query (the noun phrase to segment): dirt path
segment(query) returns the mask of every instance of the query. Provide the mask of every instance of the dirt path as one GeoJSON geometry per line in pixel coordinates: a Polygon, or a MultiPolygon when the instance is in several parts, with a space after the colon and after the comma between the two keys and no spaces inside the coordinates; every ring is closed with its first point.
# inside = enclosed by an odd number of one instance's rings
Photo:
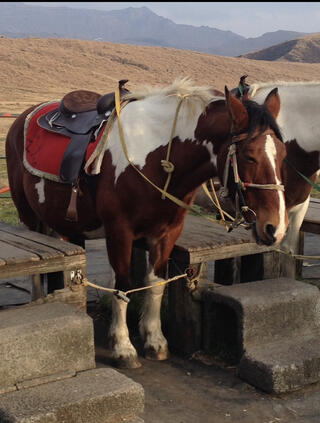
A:
{"type": "MultiPolygon", "coordinates": [[[[169,360],[161,362],[154,362],[140,358],[143,367],[138,369],[126,370],[120,369],[119,371],[142,385],[145,391],[145,411],[140,417],[144,419],[145,423],[223,423],[227,422],[238,423],[289,423],[293,422],[306,423],[320,423],[320,382],[293,393],[279,396],[265,394],[238,378],[234,368],[226,368],[214,363],[206,365],[199,361],[192,359],[186,359],[172,355],[169,360]]],[[[97,342],[96,353],[97,368],[106,366],[105,350],[97,342]]]]}

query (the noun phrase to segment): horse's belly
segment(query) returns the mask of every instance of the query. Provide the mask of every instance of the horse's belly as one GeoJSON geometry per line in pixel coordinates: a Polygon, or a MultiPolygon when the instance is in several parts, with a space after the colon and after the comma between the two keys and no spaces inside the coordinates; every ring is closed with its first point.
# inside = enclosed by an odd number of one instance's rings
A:
{"type": "Polygon", "coordinates": [[[101,222],[98,218],[89,193],[82,192],[78,194],[77,203],[77,207],[78,221],[69,221],[66,217],[71,197],[71,186],[64,184],[37,177],[26,172],[24,176],[24,190],[29,204],[38,217],[50,227],[59,233],[66,236],[82,235],[86,231],[93,231],[102,226],[101,222]]]}

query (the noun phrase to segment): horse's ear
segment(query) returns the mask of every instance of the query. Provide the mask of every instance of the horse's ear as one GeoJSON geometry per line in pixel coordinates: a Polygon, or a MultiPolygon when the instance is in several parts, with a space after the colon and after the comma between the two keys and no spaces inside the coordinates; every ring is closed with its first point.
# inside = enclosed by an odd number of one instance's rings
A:
{"type": "Polygon", "coordinates": [[[273,89],[267,96],[264,103],[270,113],[273,117],[275,119],[276,119],[279,113],[280,109],[280,97],[278,93],[278,89],[277,87],[273,89]]]}
{"type": "Polygon", "coordinates": [[[225,85],[225,91],[226,103],[229,114],[232,120],[233,127],[233,131],[237,133],[242,131],[248,127],[249,117],[246,109],[242,102],[238,99],[230,92],[225,85]]]}

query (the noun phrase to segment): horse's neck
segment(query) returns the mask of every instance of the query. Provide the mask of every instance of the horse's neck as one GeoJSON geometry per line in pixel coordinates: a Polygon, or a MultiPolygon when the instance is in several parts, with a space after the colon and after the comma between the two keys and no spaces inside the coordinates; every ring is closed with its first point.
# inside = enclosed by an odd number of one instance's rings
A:
{"type": "Polygon", "coordinates": [[[314,151],[308,153],[303,150],[295,140],[286,143],[287,157],[287,161],[290,163],[288,167],[290,168],[290,164],[296,168],[300,172],[304,174],[305,176],[310,177],[319,170],[319,160],[320,152],[314,151]]]}
{"type": "Polygon", "coordinates": [[[300,147],[308,152],[315,151],[320,151],[320,121],[319,117],[320,101],[320,83],[308,84],[289,84],[273,83],[258,90],[249,98],[262,104],[268,94],[273,88],[278,87],[281,102],[281,106],[277,121],[283,136],[284,141],[288,141],[296,139],[300,147]]]}
{"type": "Polygon", "coordinates": [[[286,143],[287,155],[284,170],[285,192],[287,207],[290,208],[297,204],[299,204],[306,200],[311,190],[311,185],[299,175],[302,174],[314,181],[316,180],[316,174],[318,167],[319,157],[320,153],[315,151],[310,153],[307,153],[299,147],[295,140],[286,143]]]}
{"type": "MultiPolygon", "coordinates": [[[[154,101],[153,97],[130,103],[121,111],[121,123],[124,135],[124,142],[131,161],[141,169],[145,166],[148,155],[168,145],[170,139],[178,104],[178,99],[168,99],[161,101],[154,101]]],[[[174,137],[179,137],[180,141],[189,140],[195,143],[195,131],[199,116],[203,110],[197,107],[191,114],[182,105],[177,118],[174,134],[174,137]]],[[[119,137],[119,132],[117,123],[116,121],[110,133],[106,148],[110,151],[115,169],[115,176],[116,180],[120,175],[129,165],[129,163],[123,149],[122,143],[119,137]]]]}

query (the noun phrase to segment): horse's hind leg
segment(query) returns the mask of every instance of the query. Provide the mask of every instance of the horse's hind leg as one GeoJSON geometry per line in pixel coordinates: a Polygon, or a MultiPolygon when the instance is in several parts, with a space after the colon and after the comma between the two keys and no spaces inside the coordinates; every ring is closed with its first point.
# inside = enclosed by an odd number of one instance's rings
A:
{"type": "MultiPolygon", "coordinates": [[[[13,145],[14,145],[13,141],[10,136],[10,130],[7,138],[6,147],[7,167],[8,177],[12,200],[18,213],[20,224],[26,226],[29,230],[38,231],[41,225],[40,221],[30,206],[26,197],[23,183],[24,171],[22,167],[22,159],[17,156],[17,152],[13,145]]],[[[32,287],[31,300],[35,300],[44,296],[43,275],[38,274],[33,276],[32,283],[32,287]]]]}
{"type": "Polygon", "coordinates": [[[40,220],[38,218],[30,206],[27,199],[24,188],[24,184],[25,172],[23,162],[23,115],[20,115],[10,128],[7,135],[5,149],[7,168],[8,178],[12,199],[17,209],[20,221],[24,223],[28,228],[28,229],[36,231],[40,220]]]}
{"type": "MultiPolygon", "coordinates": [[[[136,368],[141,366],[135,349],[130,340],[126,319],[128,302],[114,295],[112,297],[112,319],[109,331],[108,340],[109,347],[111,351],[111,358],[113,362],[117,367],[136,368]]],[[[130,288],[130,272],[132,245],[133,239],[131,233],[120,229],[114,224],[114,231],[108,230],[106,233],[108,254],[110,263],[115,273],[115,288],[121,290],[126,290],[130,288]]]]}

